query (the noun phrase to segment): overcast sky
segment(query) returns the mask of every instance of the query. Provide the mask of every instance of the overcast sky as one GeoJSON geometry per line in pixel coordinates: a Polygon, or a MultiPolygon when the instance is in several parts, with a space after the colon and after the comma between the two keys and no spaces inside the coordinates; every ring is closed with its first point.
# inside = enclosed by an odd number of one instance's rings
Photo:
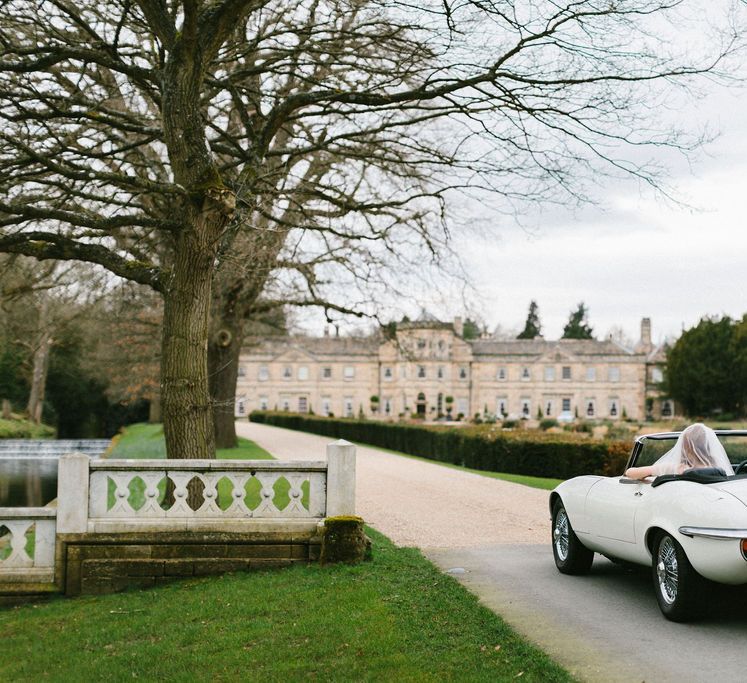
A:
{"type": "MultiPolygon", "coordinates": [[[[693,164],[667,153],[664,160],[671,165],[668,183],[690,208],[664,200],[630,182],[601,181],[597,205],[573,212],[550,206],[516,219],[467,202],[455,209],[464,226],[454,229],[454,244],[475,287],[468,297],[472,311],[492,329],[521,330],[531,299],[537,300],[544,337],[558,339],[572,309],[583,300],[590,311],[589,320],[596,337],[603,338],[614,327],[622,328],[634,342],[639,337],[641,317],[650,317],[654,342],[675,337],[706,315],[728,315],[740,319],[747,311],[747,86],[727,88],[705,82],[700,93],[673,106],[674,112],[656,112],[656,116],[673,116],[673,123],[695,134],[704,128],[717,137],[693,157],[693,164]]],[[[421,305],[445,321],[466,312],[460,292],[428,298],[429,287],[423,286],[407,301],[400,302],[400,311],[416,316],[421,305]]],[[[310,331],[320,333],[324,323],[320,317],[300,321],[310,331]]]]}
{"type": "Polygon", "coordinates": [[[582,300],[590,310],[590,321],[596,336],[603,336],[612,326],[620,326],[637,340],[642,316],[652,318],[654,341],[660,341],[696,323],[704,315],[742,316],[747,310],[747,99],[746,93],[714,93],[711,104],[681,115],[704,117],[721,133],[716,141],[707,146],[691,170],[682,164],[671,179],[683,199],[699,208],[692,211],[612,183],[603,193],[604,208],[590,207],[575,215],[554,211],[534,218],[534,227],[528,231],[506,220],[488,237],[470,239],[463,257],[470,267],[480,299],[478,304],[489,326],[522,328],[531,298],[537,300],[545,338],[559,338],[570,312],[582,300]]]}

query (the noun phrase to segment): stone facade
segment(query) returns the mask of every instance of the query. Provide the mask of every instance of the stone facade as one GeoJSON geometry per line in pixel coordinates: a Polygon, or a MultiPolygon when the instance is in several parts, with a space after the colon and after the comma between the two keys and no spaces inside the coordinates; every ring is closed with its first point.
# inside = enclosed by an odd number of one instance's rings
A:
{"type": "Polygon", "coordinates": [[[306,337],[250,339],[241,354],[235,415],[242,416],[257,408],[353,417],[362,414],[368,417],[394,418],[415,413],[430,419],[450,413],[453,417],[487,413],[512,418],[528,417],[638,419],[668,412],[657,389],[665,356],[650,341],[650,319],[642,319],[641,339],[634,349],[627,349],[611,340],[498,340],[487,338],[464,340],[461,322],[457,317],[453,324],[427,319],[397,325],[396,338],[306,337]]]}

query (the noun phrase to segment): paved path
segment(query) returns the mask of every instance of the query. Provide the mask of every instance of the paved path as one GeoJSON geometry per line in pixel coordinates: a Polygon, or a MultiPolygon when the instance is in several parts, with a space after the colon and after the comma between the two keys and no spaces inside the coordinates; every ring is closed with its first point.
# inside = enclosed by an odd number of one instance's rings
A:
{"type": "MultiPolygon", "coordinates": [[[[398,544],[423,548],[473,547],[505,543],[543,543],[548,535],[549,513],[547,492],[389,453],[369,447],[357,447],[356,508],[366,521],[398,544]]],[[[237,422],[237,433],[254,441],[278,458],[315,460],[324,459],[329,438],[247,422],[237,422]]]]}
{"type": "MultiPolygon", "coordinates": [[[[358,447],[357,494],[359,512],[366,521],[399,544],[419,546],[434,563],[449,572],[516,629],[580,679],[592,682],[631,683],[643,681],[695,683],[717,680],[721,683],[735,683],[747,680],[747,655],[742,645],[747,641],[747,590],[721,592],[706,620],[691,624],[674,624],[661,617],[647,572],[625,570],[596,555],[591,575],[584,577],[564,577],[556,571],[548,541],[549,531],[548,492],[542,491],[364,447],[358,447]]],[[[282,459],[322,459],[328,438],[243,422],[237,424],[238,431],[282,459]]]]}

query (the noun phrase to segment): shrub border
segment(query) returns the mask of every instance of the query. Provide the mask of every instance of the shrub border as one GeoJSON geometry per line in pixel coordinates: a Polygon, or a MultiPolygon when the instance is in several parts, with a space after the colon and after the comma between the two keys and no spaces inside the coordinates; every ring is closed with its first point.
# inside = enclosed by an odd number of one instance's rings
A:
{"type": "Polygon", "coordinates": [[[630,441],[594,441],[555,434],[518,432],[478,431],[471,428],[436,427],[353,419],[339,419],[281,412],[255,411],[248,416],[251,422],[265,424],[373,445],[440,462],[445,462],[477,470],[564,479],[585,474],[614,476],[622,474],[632,446],[630,441]]]}

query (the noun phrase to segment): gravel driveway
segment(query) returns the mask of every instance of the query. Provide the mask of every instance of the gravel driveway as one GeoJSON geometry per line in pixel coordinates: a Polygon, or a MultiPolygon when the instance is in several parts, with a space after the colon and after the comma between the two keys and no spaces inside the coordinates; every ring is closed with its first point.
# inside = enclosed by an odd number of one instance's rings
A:
{"type": "MultiPolygon", "coordinates": [[[[416,546],[422,549],[468,547],[502,544],[545,544],[549,534],[548,492],[385,452],[372,447],[358,446],[357,451],[356,503],[358,512],[367,522],[399,545],[416,546]]],[[[256,442],[280,460],[324,460],[330,438],[248,422],[237,422],[237,433],[256,442]]]]}

